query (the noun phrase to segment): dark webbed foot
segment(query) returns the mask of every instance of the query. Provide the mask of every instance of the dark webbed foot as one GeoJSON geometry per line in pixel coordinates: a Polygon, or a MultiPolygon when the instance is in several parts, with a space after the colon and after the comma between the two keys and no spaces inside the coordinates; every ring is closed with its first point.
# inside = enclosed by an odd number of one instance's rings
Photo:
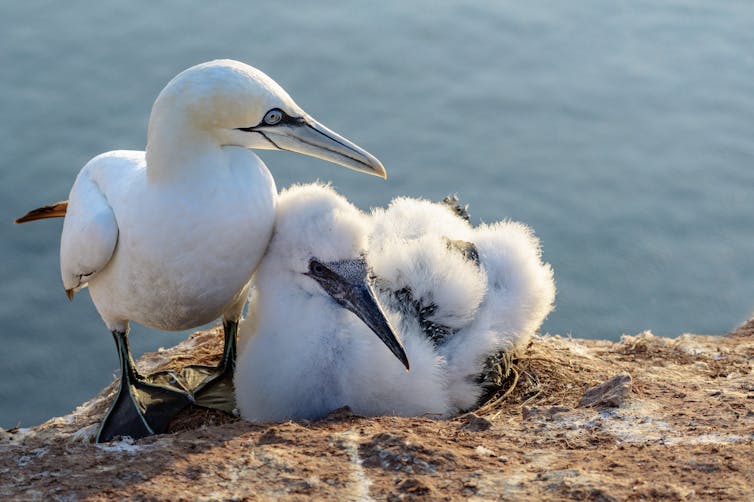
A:
{"type": "Polygon", "coordinates": [[[128,383],[122,382],[116,398],[111,408],[102,423],[97,437],[96,442],[110,441],[117,436],[129,436],[135,439],[165,432],[171,420],[184,408],[191,403],[191,396],[186,392],[137,380],[128,383]]]}
{"type": "Polygon", "coordinates": [[[129,436],[135,439],[165,432],[172,418],[192,401],[191,395],[168,373],[162,373],[149,377],[141,377],[135,369],[128,345],[127,334],[122,332],[113,332],[120,360],[122,374],[118,393],[110,409],[103,420],[96,439],[98,443],[112,440],[117,436],[129,436]]]}
{"type": "Polygon", "coordinates": [[[232,413],[236,407],[234,394],[233,377],[236,355],[236,341],[238,326],[238,321],[225,321],[224,326],[224,347],[222,359],[217,367],[201,366],[188,366],[182,370],[181,379],[192,392],[196,405],[232,413]]]}
{"type": "Polygon", "coordinates": [[[229,365],[224,368],[203,366],[193,366],[184,368],[181,377],[193,391],[194,404],[207,408],[216,409],[229,413],[233,413],[236,406],[235,401],[233,379],[233,370],[229,365]]]}

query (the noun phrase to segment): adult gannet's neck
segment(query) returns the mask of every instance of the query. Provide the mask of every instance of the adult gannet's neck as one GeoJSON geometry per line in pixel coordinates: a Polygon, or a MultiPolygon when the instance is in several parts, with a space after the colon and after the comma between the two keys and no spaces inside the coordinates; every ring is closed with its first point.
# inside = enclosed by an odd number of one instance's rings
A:
{"type": "Polygon", "coordinates": [[[153,108],[148,127],[146,152],[147,174],[150,180],[157,182],[186,177],[193,173],[200,172],[205,169],[217,168],[225,163],[221,146],[216,138],[205,128],[195,122],[190,114],[178,108],[171,109],[160,105],[159,100],[153,108]]]}

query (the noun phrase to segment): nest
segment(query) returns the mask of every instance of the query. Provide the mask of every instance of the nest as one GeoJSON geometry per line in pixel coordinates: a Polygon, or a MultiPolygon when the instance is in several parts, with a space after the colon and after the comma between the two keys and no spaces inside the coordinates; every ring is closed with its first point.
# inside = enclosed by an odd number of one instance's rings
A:
{"type": "Polygon", "coordinates": [[[477,409],[471,411],[492,420],[502,415],[509,416],[520,415],[523,407],[527,406],[576,405],[586,389],[609,373],[609,369],[603,368],[601,362],[584,360],[566,347],[562,338],[535,337],[525,350],[518,353],[499,353],[489,357],[484,363],[483,370],[478,379],[485,389],[477,409]]]}

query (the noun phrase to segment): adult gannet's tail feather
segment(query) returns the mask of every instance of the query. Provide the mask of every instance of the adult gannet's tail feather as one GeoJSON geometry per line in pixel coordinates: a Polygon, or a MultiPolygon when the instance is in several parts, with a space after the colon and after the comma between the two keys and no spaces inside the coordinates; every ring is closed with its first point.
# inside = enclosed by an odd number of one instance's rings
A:
{"type": "Polygon", "coordinates": [[[65,200],[48,205],[43,206],[30,211],[23,216],[15,220],[15,224],[19,224],[42,219],[65,217],[69,201],[65,200]]]}

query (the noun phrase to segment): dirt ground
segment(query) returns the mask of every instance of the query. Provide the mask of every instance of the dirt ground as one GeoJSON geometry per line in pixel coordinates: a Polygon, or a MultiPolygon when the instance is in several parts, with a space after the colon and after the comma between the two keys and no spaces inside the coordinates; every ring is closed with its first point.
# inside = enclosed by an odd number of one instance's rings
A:
{"type": "MultiPolygon", "coordinates": [[[[267,500],[275,498],[349,500],[563,499],[584,500],[754,500],[754,320],[727,336],[684,335],[674,339],[656,337],[648,332],[625,337],[618,343],[547,336],[537,337],[516,363],[512,390],[495,396],[479,410],[449,421],[427,418],[359,417],[342,408],[321,421],[254,425],[220,413],[189,409],[172,424],[171,433],[135,441],[125,440],[99,445],[90,442],[116,388],[113,384],[69,415],[56,418],[30,429],[0,430],[0,499],[32,500],[267,500]],[[593,392],[587,390],[605,381],[609,383],[593,392]]],[[[175,348],[144,356],[139,362],[142,372],[214,359],[221,342],[218,330],[199,332],[175,348]]]]}

